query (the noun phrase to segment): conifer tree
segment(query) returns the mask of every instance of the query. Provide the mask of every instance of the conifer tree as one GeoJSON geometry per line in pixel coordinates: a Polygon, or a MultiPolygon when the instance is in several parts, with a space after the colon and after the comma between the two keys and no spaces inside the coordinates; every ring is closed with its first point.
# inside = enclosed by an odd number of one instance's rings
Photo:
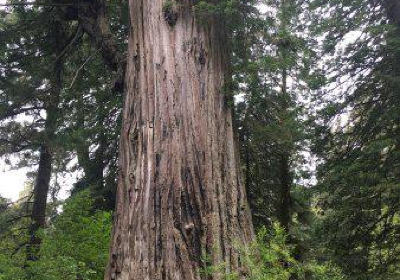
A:
{"type": "Polygon", "coordinates": [[[308,212],[305,200],[299,199],[298,192],[305,192],[304,188],[297,186],[301,181],[307,181],[308,175],[303,168],[304,159],[302,153],[307,151],[307,142],[304,118],[306,111],[304,107],[311,90],[318,87],[320,77],[312,71],[312,66],[316,60],[316,56],[311,47],[313,41],[307,35],[308,26],[306,25],[307,7],[304,3],[293,1],[267,1],[262,9],[266,10],[265,14],[257,15],[247,20],[248,28],[245,38],[239,39],[237,45],[243,45],[243,41],[248,43],[247,47],[248,53],[244,55],[237,50],[237,68],[234,77],[239,86],[237,91],[243,95],[243,101],[238,103],[238,116],[243,164],[245,169],[245,180],[256,225],[266,225],[271,224],[271,220],[278,220],[289,232],[291,224],[296,224],[298,220],[305,221],[308,212]]]}
{"type": "Polygon", "coordinates": [[[113,232],[110,262],[105,279],[125,279],[129,278],[185,280],[198,279],[220,279],[219,274],[205,275],[199,272],[208,266],[226,263],[226,272],[235,271],[242,274],[239,253],[234,243],[248,243],[253,235],[253,230],[244,187],[240,172],[239,158],[233,132],[231,111],[224,92],[229,91],[228,52],[227,29],[222,15],[217,12],[219,1],[208,3],[200,0],[196,10],[195,1],[145,1],[130,1],[130,10],[132,31],[129,37],[122,133],[120,147],[120,172],[117,195],[116,219],[113,232]]]}
{"type": "Polygon", "coordinates": [[[324,215],[318,236],[334,259],[352,279],[398,279],[398,250],[400,201],[399,184],[399,107],[399,37],[396,13],[397,1],[368,1],[317,1],[317,14],[324,16],[316,26],[325,37],[325,51],[338,55],[335,63],[326,68],[327,76],[331,78],[331,89],[318,96],[324,107],[317,122],[315,150],[323,162],[319,169],[320,182],[317,187],[318,202],[324,215]],[[339,41],[347,37],[356,37],[341,51],[339,41]],[[329,20],[327,14],[332,14],[329,20]]]}

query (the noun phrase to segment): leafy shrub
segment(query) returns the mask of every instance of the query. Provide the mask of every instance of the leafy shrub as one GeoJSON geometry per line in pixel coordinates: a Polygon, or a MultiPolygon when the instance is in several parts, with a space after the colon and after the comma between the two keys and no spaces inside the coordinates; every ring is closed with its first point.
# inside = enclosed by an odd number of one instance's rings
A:
{"type": "MultiPolygon", "coordinates": [[[[328,263],[323,264],[319,264],[314,260],[303,262],[298,261],[293,258],[293,248],[287,241],[287,236],[283,228],[278,223],[274,223],[271,231],[264,227],[260,229],[255,240],[247,246],[240,248],[242,265],[241,278],[244,274],[246,280],[290,280],[294,279],[299,280],[341,280],[345,279],[340,270],[328,263]]],[[[224,280],[236,280],[241,279],[237,273],[224,275],[224,280]]],[[[210,272],[222,274],[224,266],[222,265],[208,271],[210,272]]]]}
{"type": "Polygon", "coordinates": [[[64,205],[62,214],[57,217],[53,225],[43,233],[43,243],[41,249],[41,259],[33,265],[31,267],[37,280],[69,279],[96,280],[104,279],[103,277],[108,256],[111,228],[111,213],[104,211],[97,211],[93,213],[92,206],[93,202],[88,192],[82,192],[67,201],[64,205]]]}
{"type": "MultiPolygon", "coordinates": [[[[112,223],[111,220],[111,213],[104,211],[93,211],[93,201],[90,197],[88,192],[81,192],[67,200],[63,206],[63,211],[56,216],[53,223],[45,230],[39,233],[42,239],[40,254],[40,259],[34,262],[26,263],[25,252],[22,247],[19,251],[15,252],[15,242],[10,238],[4,238],[0,240],[0,280],[57,280],[61,279],[66,280],[102,280],[104,273],[108,256],[112,223]]],[[[25,237],[21,237],[22,240],[27,239],[26,231],[25,237]]]]}

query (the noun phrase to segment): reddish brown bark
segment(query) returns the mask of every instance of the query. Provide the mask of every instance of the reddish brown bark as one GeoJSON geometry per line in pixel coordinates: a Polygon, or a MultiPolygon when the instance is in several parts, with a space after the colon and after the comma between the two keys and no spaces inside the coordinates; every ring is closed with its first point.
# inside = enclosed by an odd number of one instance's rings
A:
{"type": "Polygon", "coordinates": [[[225,263],[226,272],[240,270],[240,261],[235,244],[247,243],[253,236],[252,224],[240,171],[232,124],[231,112],[227,105],[223,91],[227,68],[226,31],[215,19],[209,19],[203,26],[194,19],[192,2],[180,1],[177,10],[177,22],[166,21],[162,0],[130,0],[130,7],[132,32],[130,37],[124,106],[124,118],[120,152],[120,174],[117,197],[116,217],[111,247],[110,263],[104,279],[170,280],[221,279],[218,275],[208,276],[198,272],[204,266],[225,263]]]}

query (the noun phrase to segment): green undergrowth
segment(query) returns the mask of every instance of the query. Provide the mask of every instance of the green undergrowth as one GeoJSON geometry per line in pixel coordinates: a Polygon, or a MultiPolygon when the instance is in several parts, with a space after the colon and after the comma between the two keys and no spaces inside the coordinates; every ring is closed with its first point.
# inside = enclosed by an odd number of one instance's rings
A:
{"type": "Polygon", "coordinates": [[[216,275],[225,280],[237,280],[241,279],[252,280],[342,280],[346,279],[338,268],[329,263],[318,263],[315,260],[301,261],[296,260],[293,256],[293,252],[294,248],[288,243],[288,237],[282,227],[276,222],[270,230],[264,227],[260,229],[255,240],[246,247],[239,246],[241,257],[242,267],[239,272],[230,273],[226,273],[226,265],[222,263],[216,266],[209,267],[200,272],[206,275],[216,275]]]}

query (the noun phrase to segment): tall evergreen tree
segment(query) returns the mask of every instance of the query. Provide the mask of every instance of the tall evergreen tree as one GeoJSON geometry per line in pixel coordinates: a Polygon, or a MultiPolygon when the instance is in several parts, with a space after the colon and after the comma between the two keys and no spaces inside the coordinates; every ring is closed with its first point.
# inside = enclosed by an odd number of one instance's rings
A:
{"type": "Polygon", "coordinates": [[[117,71],[123,71],[115,67],[105,57],[105,48],[113,48],[117,55],[121,55],[115,50],[114,39],[110,38],[107,42],[101,41],[99,36],[108,36],[111,32],[108,26],[97,27],[104,19],[92,22],[85,8],[81,7],[82,18],[78,18],[76,14],[77,2],[73,5],[52,1],[35,3],[31,6],[24,2],[15,1],[7,4],[10,8],[3,12],[4,16],[1,23],[2,48],[5,52],[1,59],[1,140],[3,144],[1,154],[10,165],[17,157],[17,167],[38,165],[34,175],[36,184],[33,189],[32,200],[28,199],[29,206],[26,210],[31,213],[30,239],[27,243],[27,261],[37,260],[41,241],[36,232],[45,227],[47,218],[47,199],[54,173],[66,171],[67,164],[77,151],[79,164],[85,171],[85,178],[90,178],[83,184],[92,186],[93,195],[97,197],[96,207],[113,208],[115,197],[115,180],[110,180],[107,175],[115,173],[118,122],[121,105],[120,78],[113,82],[101,59],[111,68],[117,71]],[[92,39],[96,48],[83,62],[80,58],[93,48],[90,41],[84,37],[85,33],[92,39]],[[83,75],[85,66],[91,75],[83,75]],[[76,95],[75,89],[82,91],[76,95]]]}
{"type": "MultiPolygon", "coordinates": [[[[240,134],[242,158],[245,171],[245,180],[256,225],[268,225],[273,220],[279,221],[290,233],[290,227],[300,221],[304,222],[308,212],[306,200],[298,199],[297,191],[304,192],[303,188],[296,186],[307,180],[308,176],[303,167],[304,158],[302,153],[307,151],[307,142],[304,124],[304,105],[311,89],[317,87],[319,76],[312,72],[311,66],[316,62],[316,55],[312,50],[311,46],[313,42],[307,35],[307,6],[301,1],[266,1],[261,10],[265,10],[265,14],[255,15],[247,21],[248,26],[246,32],[239,34],[238,46],[243,45],[243,41],[248,43],[245,54],[238,49],[234,80],[238,83],[238,90],[244,100],[238,103],[238,115],[240,134]]],[[[298,235],[297,229],[293,227],[293,234],[298,235]]]]}
{"type": "Polygon", "coordinates": [[[39,253],[40,239],[37,234],[38,229],[45,228],[47,200],[52,174],[52,166],[57,148],[57,140],[56,133],[58,126],[60,114],[60,102],[62,85],[63,57],[62,51],[66,44],[65,40],[68,36],[67,29],[58,18],[59,14],[55,11],[32,9],[21,7],[8,14],[9,20],[4,24],[16,24],[11,28],[19,30],[12,34],[10,29],[3,33],[5,41],[5,51],[3,63],[4,71],[3,79],[5,86],[2,92],[2,127],[3,155],[22,153],[23,160],[30,159],[32,154],[37,154],[37,170],[35,176],[35,183],[32,196],[31,215],[31,224],[29,230],[29,238],[26,249],[28,262],[37,260],[39,253]],[[52,27],[44,29],[42,25],[33,30],[27,25],[37,21],[43,24],[47,24],[52,27]],[[25,122],[18,121],[17,117],[26,118],[25,122]],[[14,133],[19,127],[21,134],[14,133]],[[38,66],[42,66],[42,70],[37,70],[38,66]],[[45,67],[46,63],[49,67],[45,67]]]}
{"type": "Polygon", "coordinates": [[[239,156],[237,152],[233,133],[231,112],[224,95],[228,74],[227,30],[220,14],[212,12],[216,3],[199,2],[198,9],[207,7],[208,12],[199,12],[200,19],[195,16],[196,8],[193,1],[145,1],[130,1],[131,26],[132,30],[129,38],[127,75],[120,152],[120,172],[117,195],[116,217],[112,241],[110,263],[105,279],[137,278],[142,279],[219,279],[218,273],[211,275],[200,274],[199,270],[211,265],[226,264],[226,271],[238,271],[241,265],[235,243],[247,243],[253,235],[251,219],[239,166],[239,156]]]}
{"type": "Polygon", "coordinates": [[[319,235],[336,262],[354,279],[398,279],[399,239],[400,188],[399,181],[399,127],[400,123],[399,90],[400,80],[398,63],[400,51],[398,25],[395,17],[397,1],[367,1],[317,1],[318,13],[324,16],[318,25],[325,36],[325,50],[337,54],[340,50],[338,41],[358,35],[356,39],[349,43],[337,58],[334,64],[327,68],[327,75],[333,79],[329,93],[318,97],[324,103],[316,131],[317,139],[315,150],[324,163],[319,167],[318,202],[324,215],[319,235]],[[332,18],[326,19],[329,13],[335,14],[332,18]]]}

